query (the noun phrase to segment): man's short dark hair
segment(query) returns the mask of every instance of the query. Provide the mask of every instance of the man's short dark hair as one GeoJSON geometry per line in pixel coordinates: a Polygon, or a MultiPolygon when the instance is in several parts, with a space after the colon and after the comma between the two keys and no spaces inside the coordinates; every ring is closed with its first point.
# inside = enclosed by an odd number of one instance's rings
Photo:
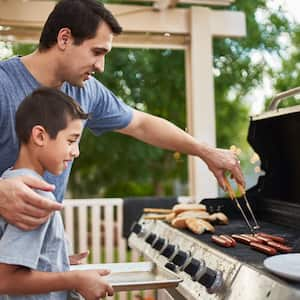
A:
{"type": "Polygon", "coordinates": [[[43,28],[40,39],[39,50],[42,51],[50,48],[57,43],[57,37],[60,29],[65,28],[70,28],[73,37],[75,45],[80,45],[85,40],[95,37],[97,29],[100,23],[106,22],[114,34],[121,34],[122,29],[118,22],[109,10],[106,9],[102,3],[96,0],[62,0],[57,3],[54,9],[50,14],[43,28]]]}
{"type": "Polygon", "coordinates": [[[43,87],[36,90],[22,101],[16,112],[16,132],[20,142],[25,144],[29,141],[33,127],[37,125],[43,126],[49,135],[51,139],[55,139],[59,131],[64,129],[67,127],[68,121],[77,119],[88,120],[88,114],[86,114],[75,100],[64,93],[56,89],[43,87]]]}

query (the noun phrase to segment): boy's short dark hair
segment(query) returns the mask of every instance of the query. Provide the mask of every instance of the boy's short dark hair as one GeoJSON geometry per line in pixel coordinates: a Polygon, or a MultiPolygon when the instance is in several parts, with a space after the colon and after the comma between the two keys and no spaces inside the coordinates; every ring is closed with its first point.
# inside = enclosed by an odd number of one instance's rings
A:
{"type": "Polygon", "coordinates": [[[55,139],[59,131],[66,128],[69,120],[80,119],[84,120],[88,119],[88,114],[86,114],[75,100],[57,89],[42,87],[34,91],[23,100],[17,110],[16,115],[16,132],[20,142],[25,144],[29,141],[33,127],[37,125],[43,126],[49,135],[51,139],[55,139]]]}
{"type": "Polygon", "coordinates": [[[121,34],[122,29],[118,22],[109,10],[106,9],[102,3],[96,0],[60,0],[50,14],[43,28],[40,39],[39,50],[42,51],[50,48],[57,43],[57,37],[58,33],[61,28],[70,28],[73,37],[75,45],[80,45],[85,40],[95,37],[98,26],[102,22],[106,22],[114,34],[121,34]]]}

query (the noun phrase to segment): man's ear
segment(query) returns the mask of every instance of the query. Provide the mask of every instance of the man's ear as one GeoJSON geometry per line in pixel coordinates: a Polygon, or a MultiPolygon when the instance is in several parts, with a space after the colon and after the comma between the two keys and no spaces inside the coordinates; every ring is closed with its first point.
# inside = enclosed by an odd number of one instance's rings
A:
{"type": "Polygon", "coordinates": [[[57,44],[59,48],[59,49],[63,50],[65,49],[67,45],[71,43],[72,36],[71,31],[69,28],[61,28],[58,33],[57,38],[57,44]]]}
{"type": "Polygon", "coordinates": [[[35,145],[43,147],[47,141],[48,135],[44,127],[39,125],[37,125],[32,128],[31,137],[32,140],[35,145]]]}

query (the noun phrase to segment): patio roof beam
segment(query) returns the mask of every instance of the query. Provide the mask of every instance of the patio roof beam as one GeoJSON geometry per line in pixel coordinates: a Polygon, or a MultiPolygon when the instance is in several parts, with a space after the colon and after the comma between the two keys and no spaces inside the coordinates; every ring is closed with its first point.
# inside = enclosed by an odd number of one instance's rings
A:
{"type": "MultiPolygon", "coordinates": [[[[190,35],[190,9],[170,9],[159,12],[155,11],[150,7],[130,5],[116,5],[111,4],[106,6],[116,16],[123,28],[125,33],[133,32],[134,33],[161,33],[185,35],[190,35]]],[[[27,28],[41,28],[54,5],[54,1],[32,1],[26,2],[18,0],[0,0],[0,25],[5,26],[27,28]],[[38,10],[38,14],[35,13],[38,10]]],[[[210,31],[213,37],[240,37],[245,35],[244,14],[239,12],[231,11],[220,11],[210,10],[210,31]]]]}

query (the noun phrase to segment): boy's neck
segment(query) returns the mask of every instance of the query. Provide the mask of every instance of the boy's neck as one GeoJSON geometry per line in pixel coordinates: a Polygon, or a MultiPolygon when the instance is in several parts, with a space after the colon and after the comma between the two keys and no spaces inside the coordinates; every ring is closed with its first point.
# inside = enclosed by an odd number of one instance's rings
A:
{"type": "Polygon", "coordinates": [[[21,146],[18,157],[13,167],[13,169],[18,169],[25,168],[30,169],[41,175],[42,177],[45,171],[43,167],[41,165],[37,157],[36,158],[36,153],[29,147],[22,145],[21,146]]]}

